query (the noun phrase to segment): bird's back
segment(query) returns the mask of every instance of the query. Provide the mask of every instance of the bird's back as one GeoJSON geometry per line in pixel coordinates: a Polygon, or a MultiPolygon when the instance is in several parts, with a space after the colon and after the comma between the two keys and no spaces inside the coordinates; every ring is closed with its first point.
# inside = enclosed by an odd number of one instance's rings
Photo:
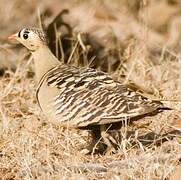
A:
{"type": "Polygon", "coordinates": [[[88,68],[79,68],[63,64],[53,55],[49,48],[47,43],[48,41],[44,32],[35,28],[24,28],[17,33],[10,36],[9,38],[18,40],[22,44],[29,49],[33,57],[35,65],[35,73],[39,84],[37,90],[37,96],[39,104],[45,115],[54,121],[58,121],[62,124],[78,127],[82,127],[90,125],[97,125],[113,123],[139,116],[152,112],[164,106],[159,102],[154,102],[130,90],[119,82],[115,81],[106,73],[96,70],[88,68]]]}
{"type": "Polygon", "coordinates": [[[158,109],[163,107],[162,103],[156,101],[152,101],[133,91],[132,91],[118,81],[114,81],[109,75],[103,72],[94,69],[88,68],[79,68],[67,65],[60,64],[60,65],[52,69],[45,74],[42,78],[39,84],[37,91],[37,95],[38,101],[44,113],[50,118],[59,122],[63,125],[67,125],[77,127],[84,127],[90,125],[94,125],[107,124],[116,122],[128,119],[146,114],[154,111],[158,109]]]}

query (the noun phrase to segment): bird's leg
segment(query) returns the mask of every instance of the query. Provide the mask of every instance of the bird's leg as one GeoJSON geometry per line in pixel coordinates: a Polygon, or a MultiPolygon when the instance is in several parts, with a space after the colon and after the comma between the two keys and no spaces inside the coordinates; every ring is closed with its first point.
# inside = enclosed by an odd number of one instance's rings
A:
{"type": "Polygon", "coordinates": [[[93,127],[90,132],[91,132],[91,142],[89,146],[85,149],[82,150],[82,153],[85,154],[91,154],[100,153],[102,154],[105,150],[107,146],[106,144],[101,142],[101,138],[100,127],[98,126],[94,127],[93,127]]]}
{"type": "Polygon", "coordinates": [[[107,132],[109,128],[106,127],[106,125],[101,125],[100,128],[101,136],[105,144],[107,145],[106,154],[109,153],[113,153],[111,152],[115,153],[116,152],[116,148],[117,144],[116,140],[107,132]]]}
{"type": "Polygon", "coordinates": [[[99,125],[101,126],[96,126],[91,129],[91,136],[92,141],[89,146],[85,149],[82,150],[82,153],[87,154],[91,154],[100,153],[102,154],[106,152],[106,154],[115,153],[117,148],[117,143],[115,139],[107,132],[109,128],[108,126],[108,129],[106,125],[99,125]]]}
{"type": "Polygon", "coordinates": [[[90,146],[90,150],[91,154],[98,153],[103,153],[105,151],[106,147],[106,146],[105,144],[101,142],[101,135],[100,128],[99,126],[97,127],[91,130],[93,131],[91,131],[92,137],[92,142],[90,146]]]}

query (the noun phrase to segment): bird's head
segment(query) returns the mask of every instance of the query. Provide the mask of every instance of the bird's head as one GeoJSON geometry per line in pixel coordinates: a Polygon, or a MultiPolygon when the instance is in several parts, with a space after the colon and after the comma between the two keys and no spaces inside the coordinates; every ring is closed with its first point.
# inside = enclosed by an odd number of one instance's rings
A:
{"type": "Polygon", "coordinates": [[[47,40],[46,33],[39,29],[33,28],[25,28],[19,31],[19,32],[8,37],[8,39],[14,39],[18,41],[22,44],[32,52],[35,52],[37,50],[41,47],[47,45],[47,40]]]}

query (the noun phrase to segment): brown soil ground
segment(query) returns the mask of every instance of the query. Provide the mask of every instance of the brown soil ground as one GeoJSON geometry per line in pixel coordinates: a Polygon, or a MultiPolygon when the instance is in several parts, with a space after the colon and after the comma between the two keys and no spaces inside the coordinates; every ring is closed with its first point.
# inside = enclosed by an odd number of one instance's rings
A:
{"type": "Polygon", "coordinates": [[[82,179],[126,179],[170,179],[175,180],[179,175],[181,163],[181,0],[175,0],[103,0],[94,0],[90,1],[76,0],[65,1],[61,0],[16,0],[10,1],[0,0],[0,67],[2,76],[0,76],[0,179],[82,179]],[[59,125],[51,124],[42,113],[38,105],[35,97],[36,85],[34,81],[33,64],[31,57],[26,49],[16,43],[7,41],[8,35],[17,31],[23,27],[39,26],[37,11],[41,12],[44,25],[48,26],[59,12],[66,8],[69,9],[69,13],[63,16],[65,22],[70,26],[73,33],[71,46],[65,48],[65,58],[70,55],[67,51],[72,52],[79,33],[86,34],[86,44],[81,45],[76,49],[71,61],[74,65],[84,66],[91,63],[91,58],[94,59],[93,66],[109,73],[112,77],[121,81],[136,90],[153,99],[161,100],[167,106],[174,109],[170,111],[165,111],[155,116],[144,118],[124,126],[118,131],[112,133],[119,137],[119,149],[115,154],[97,155],[84,155],[80,150],[89,144],[90,137],[89,132],[64,128],[59,125]],[[82,53],[86,53],[88,48],[92,48],[90,60],[86,55],[86,62],[82,62],[82,53]]]}

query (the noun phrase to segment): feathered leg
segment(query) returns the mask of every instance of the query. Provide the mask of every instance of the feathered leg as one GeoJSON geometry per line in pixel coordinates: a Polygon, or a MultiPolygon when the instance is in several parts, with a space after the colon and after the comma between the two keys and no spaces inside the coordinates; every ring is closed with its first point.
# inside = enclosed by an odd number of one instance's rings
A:
{"type": "Polygon", "coordinates": [[[111,152],[115,153],[117,148],[117,143],[115,139],[106,131],[108,131],[108,127],[107,129],[106,125],[101,125],[100,128],[101,137],[106,145],[107,145],[107,148],[105,153],[108,154],[113,153],[111,152]]]}

